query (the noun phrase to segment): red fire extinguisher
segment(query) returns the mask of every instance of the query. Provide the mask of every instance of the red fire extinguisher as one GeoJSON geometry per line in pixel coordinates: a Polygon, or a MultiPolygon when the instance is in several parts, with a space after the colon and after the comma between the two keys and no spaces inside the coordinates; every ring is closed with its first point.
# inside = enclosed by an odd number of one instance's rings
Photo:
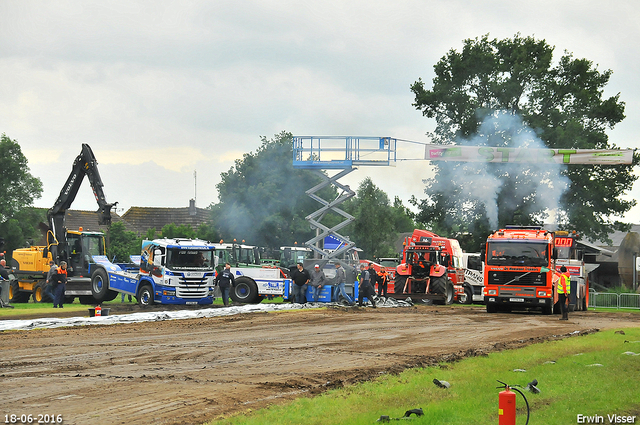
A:
{"type": "Polygon", "coordinates": [[[526,425],[529,421],[529,407],[528,402],[524,394],[516,388],[512,388],[507,384],[501,381],[497,381],[503,385],[496,388],[503,388],[504,390],[499,393],[499,425],[516,425],[516,393],[510,390],[513,389],[522,395],[527,406],[527,416],[526,425]]]}
{"type": "Polygon", "coordinates": [[[101,306],[99,305],[97,305],[95,309],[95,315],[96,317],[101,316],[101,306]]]}

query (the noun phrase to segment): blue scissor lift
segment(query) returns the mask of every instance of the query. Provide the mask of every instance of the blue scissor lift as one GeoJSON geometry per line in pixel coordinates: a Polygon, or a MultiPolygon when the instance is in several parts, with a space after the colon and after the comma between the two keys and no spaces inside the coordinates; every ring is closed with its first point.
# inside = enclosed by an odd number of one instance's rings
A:
{"type": "Polygon", "coordinates": [[[352,172],[359,166],[387,166],[395,164],[397,139],[386,137],[317,136],[293,136],[293,168],[312,170],[322,179],[321,183],[306,191],[307,195],[321,204],[321,208],[306,217],[312,227],[320,230],[319,234],[304,243],[311,249],[327,260],[337,258],[355,244],[337,232],[355,219],[337,206],[354,196],[355,192],[348,186],[342,184],[337,181],[352,172]],[[331,234],[346,243],[338,249],[331,252],[317,247],[316,243],[331,234]],[[324,200],[316,193],[332,184],[342,191],[335,200],[324,200]],[[345,218],[342,222],[330,228],[321,223],[323,217],[329,210],[345,218]],[[330,171],[335,173],[329,176],[330,171]]]}

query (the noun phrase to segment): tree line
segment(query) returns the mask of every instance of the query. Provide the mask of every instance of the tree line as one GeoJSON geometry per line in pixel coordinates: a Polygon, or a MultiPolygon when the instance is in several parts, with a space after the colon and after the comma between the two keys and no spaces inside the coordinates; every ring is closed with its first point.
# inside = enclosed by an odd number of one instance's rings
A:
{"type": "MultiPolygon", "coordinates": [[[[429,85],[419,79],[409,86],[415,97],[413,106],[426,117],[435,118],[436,126],[431,135],[433,143],[511,147],[544,146],[552,148],[610,149],[616,147],[605,133],[625,118],[625,105],[618,94],[605,98],[603,92],[612,74],[611,70],[601,71],[588,59],[577,59],[567,52],[554,61],[553,48],[545,41],[517,34],[512,38],[497,40],[485,36],[464,40],[461,51],[451,49],[434,66],[435,76],[429,85]]],[[[465,250],[475,251],[491,231],[506,224],[541,225],[551,218],[561,229],[577,230],[590,241],[610,242],[607,235],[615,230],[626,231],[631,225],[615,219],[631,209],[637,202],[621,198],[637,179],[632,168],[640,162],[640,155],[634,155],[633,164],[628,166],[580,165],[558,168],[507,168],[498,164],[482,165],[463,163],[435,162],[435,177],[424,180],[424,199],[411,198],[412,210],[396,197],[392,200],[367,177],[360,183],[355,196],[340,206],[356,220],[339,231],[357,244],[366,258],[396,255],[394,243],[399,233],[425,228],[444,236],[458,238],[465,250]]],[[[292,134],[284,131],[271,138],[261,137],[258,150],[243,155],[228,171],[222,173],[218,188],[219,200],[208,207],[211,213],[211,222],[198,230],[174,224],[143,236],[200,237],[210,240],[242,238],[251,244],[271,248],[303,243],[316,235],[305,218],[320,206],[304,192],[319,183],[320,179],[314,172],[292,168],[292,134]]],[[[36,235],[43,214],[29,207],[42,191],[41,181],[29,173],[26,160],[17,142],[3,134],[0,143],[0,237],[4,237],[8,250],[24,245],[24,241],[36,235]]],[[[128,231],[118,222],[109,228],[109,255],[121,258],[138,252],[141,236],[128,231]]],[[[330,213],[323,217],[323,223],[330,227],[343,219],[330,213]]],[[[327,187],[319,195],[324,199],[336,199],[336,188],[327,187]]]]}

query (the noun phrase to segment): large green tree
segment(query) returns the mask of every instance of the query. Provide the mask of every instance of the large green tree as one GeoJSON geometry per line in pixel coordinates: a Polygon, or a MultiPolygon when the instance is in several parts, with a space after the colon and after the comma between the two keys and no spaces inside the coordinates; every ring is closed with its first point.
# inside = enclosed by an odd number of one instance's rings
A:
{"type": "MultiPolygon", "coordinates": [[[[554,48],[543,41],[517,34],[511,39],[489,39],[488,35],[478,38],[465,40],[461,51],[451,50],[434,66],[435,76],[430,90],[421,79],[411,86],[415,99],[414,106],[426,116],[436,120],[436,128],[432,136],[436,143],[497,146],[599,149],[614,148],[605,131],[624,119],[624,104],[617,95],[605,98],[603,91],[613,71],[599,71],[588,59],[576,59],[567,51],[556,61],[552,61],[554,48]]],[[[444,235],[469,234],[467,249],[475,249],[492,228],[506,224],[541,224],[549,218],[548,212],[553,211],[555,220],[563,227],[577,230],[592,240],[607,240],[607,235],[614,230],[624,230],[629,227],[611,217],[621,216],[636,203],[620,198],[637,178],[632,173],[632,166],[579,165],[557,168],[551,166],[529,167],[506,167],[501,164],[482,164],[434,162],[436,177],[426,180],[425,199],[413,201],[419,208],[418,220],[444,235]]]]}
{"type": "Polygon", "coordinates": [[[359,185],[355,197],[348,201],[344,209],[355,217],[354,222],[345,228],[345,233],[349,235],[359,248],[363,250],[361,257],[371,259],[398,255],[393,245],[398,233],[411,232],[415,227],[411,211],[404,206],[399,198],[395,198],[392,206],[386,193],[375,185],[368,176],[359,185]]]}
{"type": "MultiPolygon", "coordinates": [[[[254,152],[244,154],[242,158],[237,160],[230,170],[221,174],[222,180],[217,186],[219,194],[219,203],[212,206],[214,225],[225,240],[235,239],[244,240],[249,244],[272,248],[304,242],[316,235],[304,217],[320,208],[320,204],[308,197],[304,192],[320,182],[320,178],[311,171],[292,168],[292,134],[283,131],[269,141],[265,136],[261,138],[262,145],[254,152]]],[[[322,194],[323,199],[331,199],[335,197],[336,190],[328,188],[322,194]]]]}
{"type": "Polygon", "coordinates": [[[36,236],[37,232],[37,224],[42,218],[42,214],[31,208],[34,199],[40,198],[42,191],[42,184],[40,179],[31,175],[26,159],[17,141],[11,139],[3,133],[0,139],[0,237],[5,239],[5,250],[10,251],[16,248],[25,246],[28,240],[36,236]]]}

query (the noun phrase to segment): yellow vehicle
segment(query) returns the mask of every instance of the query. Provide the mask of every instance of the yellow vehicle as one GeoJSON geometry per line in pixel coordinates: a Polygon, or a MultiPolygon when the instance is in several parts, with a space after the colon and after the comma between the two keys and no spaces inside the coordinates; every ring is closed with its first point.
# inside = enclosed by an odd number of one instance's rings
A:
{"type": "Polygon", "coordinates": [[[46,290],[46,277],[50,267],[48,263],[52,260],[57,264],[64,260],[68,265],[68,278],[65,293],[65,302],[72,302],[76,296],[80,297],[80,301],[89,304],[115,299],[117,293],[113,291],[96,291],[101,293],[100,300],[92,296],[92,285],[103,286],[99,276],[95,277],[94,256],[104,256],[106,252],[105,247],[105,235],[101,232],[85,231],[81,228],[77,230],[68,230],[65,226],[65,214],[76,196],[84,177],[88,177],[99,207],[98,211],[100,224],[111,224],[111,210],[115,204],[106,203],[102,188],[103,184],[97,169],[97,162],[90,147],[83,143],[81,152],[75,160],[71,172],[54,205],[48,212],[49,229],[47,233],[47,245],[17,249],[13,251],[11,268],[15,279],[11,281],[9,293],[11,303],[25,303],[32,295],[34,302],[50,302],[50,296],[46,290]]]}

